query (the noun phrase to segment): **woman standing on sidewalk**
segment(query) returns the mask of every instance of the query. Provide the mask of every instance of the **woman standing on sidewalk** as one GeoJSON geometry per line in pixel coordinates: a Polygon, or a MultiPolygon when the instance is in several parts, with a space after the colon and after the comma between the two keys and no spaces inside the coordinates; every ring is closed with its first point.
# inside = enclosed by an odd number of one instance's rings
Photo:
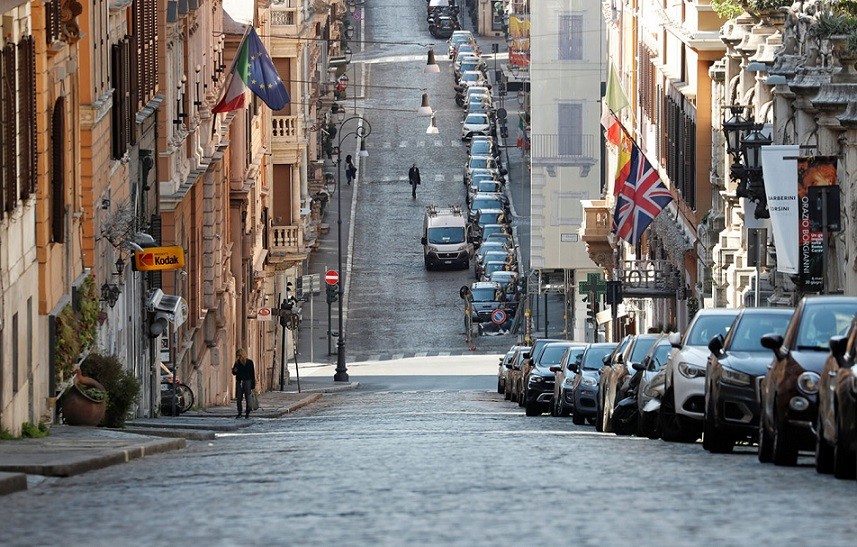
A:
{"type": "Polygon", "coordinates": [[[249,419],[251,409],[250,399],[252,390],[255,389],[255,370],[253,361],[247,358],[244,349],[238,349],[236,352],[236,361],[232,368],[232,373],[236,378],[236,390],[237,408],[238,412],[235,418],[241,418],[242,412],[242,400],[246,401],[245,419],[249,419]]]}

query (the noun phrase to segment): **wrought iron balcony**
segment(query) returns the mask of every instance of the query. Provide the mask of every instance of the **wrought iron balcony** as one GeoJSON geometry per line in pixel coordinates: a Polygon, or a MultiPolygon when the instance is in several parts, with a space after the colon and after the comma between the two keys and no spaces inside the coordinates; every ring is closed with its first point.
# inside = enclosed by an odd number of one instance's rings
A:
{"type": "Polygon", "coordinates": [[[667,260],[625,260],[623,264],[623,269],[621,274],[623,283],[623,291],[626,296],[634,297],[675,298],[678,290],[682,285],[680,272],[667,260]]]}
{"type": "Polygon", "coordinates": [[[547,134],[533,134],[531,138],[531,155],[533,164],[545,165],[555,167],[573,166],[590,167],[597,163],[598,149],[599,143],[594,135],[569,135],[547,134]]]}

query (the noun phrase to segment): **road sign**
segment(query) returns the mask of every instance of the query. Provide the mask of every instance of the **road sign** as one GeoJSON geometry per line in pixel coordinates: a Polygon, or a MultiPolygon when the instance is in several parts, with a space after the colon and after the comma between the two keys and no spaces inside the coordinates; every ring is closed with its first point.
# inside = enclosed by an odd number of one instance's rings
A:
{"type": "Polygon", "coordinates": [[[258,309],[256,320],[271,320],[272,316],[271,309],[266,307],[258,309]]]}
{"type": "Polygon", "coordinates": [[[179,246],[169,246],[167,247],[151,247],[134,253],[134,266],[137,271],[177,270],[183,268],[185,264],[185,259],[183,247],[179,246]]]}
{"type": "Polygon", "coordinates": [[[303,276],[302,284],[304,293],[310,293],[316,295],[320,294],[321,289],[320,284],[320,280],[321,278],[320,274],[308,274],[303,276]]]}
{"type": "Polygon", "coordinates": [[[325,282],[329,285],[336,285],[339,281],[339,275],[336,270],[330,269],[325,274],[325,282]]]}
{"type": "Polygon", "coordinates": [[[491,322],[497,325],[500,325],[506,322],[507,316],[504,310],[498,309],[492,311],[491,316],[491,322]]]}

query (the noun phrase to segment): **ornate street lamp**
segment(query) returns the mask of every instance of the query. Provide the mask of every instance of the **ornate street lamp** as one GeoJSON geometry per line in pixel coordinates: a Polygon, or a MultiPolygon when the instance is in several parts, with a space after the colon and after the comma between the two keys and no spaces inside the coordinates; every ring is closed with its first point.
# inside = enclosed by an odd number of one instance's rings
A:
{"type": "Polygon", "coordinates": [[[723,122],[723,130],[726,138],[727,148],[727,152],[734,157],[741,153],[741,143],[753,124],[742,116],[744,106],[731,106],[730,108],[732,115],[729,119],[723,122]]]}
{"type": "Polygon", "coordinates": [[[337,205],[338,211],[337,230],[339,289],[337,357],[337,364],[334,378],[335,382],[347,382],[349,378],[345,361],[344,308],[343,298],[345,282],[345,272],[343,268],[342,208],[341,173],[342,156],[341,152],[342,144],[347,137],[356,136],[360,141],[360,149],[357,156],[368,157],[365,140],[372,131],[371,126],[367,120],[361,116],[356,114],[346,118],[344,108],[340,106],[336,112],[339,125],[337,132],[338,141],[336,149],[337,159],[337,205]],[[344,129],[350,121],[356,121],[357,127],[352,131],[346,133],[344,129]]]}

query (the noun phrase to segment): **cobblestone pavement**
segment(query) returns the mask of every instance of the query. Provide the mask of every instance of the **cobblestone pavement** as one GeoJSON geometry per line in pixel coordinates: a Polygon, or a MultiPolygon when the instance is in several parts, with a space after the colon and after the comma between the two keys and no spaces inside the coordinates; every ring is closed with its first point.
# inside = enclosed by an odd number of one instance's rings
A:
{"type": "Polygon", "coordinates": [[[188,544],[397,545],[420,544],[469,545],[552,545],[569,541],[585,545],[772,545],[795,544],[853,545],[857,524],[851,519],[833,519],[854,504],[854,483],[817,475],[805,458],[801,467],[788,469],[759,464],[752,451],[720,456],[709,455],[698,445],[680,445],[595,433],[592,427],[572,425],[570,419],[543,417],[529,418],[491,389],[497,379],[484,375],[462,377],[457,389],[413,389],[406,377],[378,392],[374,378],[365,375],[358,390],[331,395],[287,418],[265,421],[207,442],[190,442],[189,448],[66,479],[47,479],[30,490],[4,497],[2,545],[75,544],[188,544]]]}

